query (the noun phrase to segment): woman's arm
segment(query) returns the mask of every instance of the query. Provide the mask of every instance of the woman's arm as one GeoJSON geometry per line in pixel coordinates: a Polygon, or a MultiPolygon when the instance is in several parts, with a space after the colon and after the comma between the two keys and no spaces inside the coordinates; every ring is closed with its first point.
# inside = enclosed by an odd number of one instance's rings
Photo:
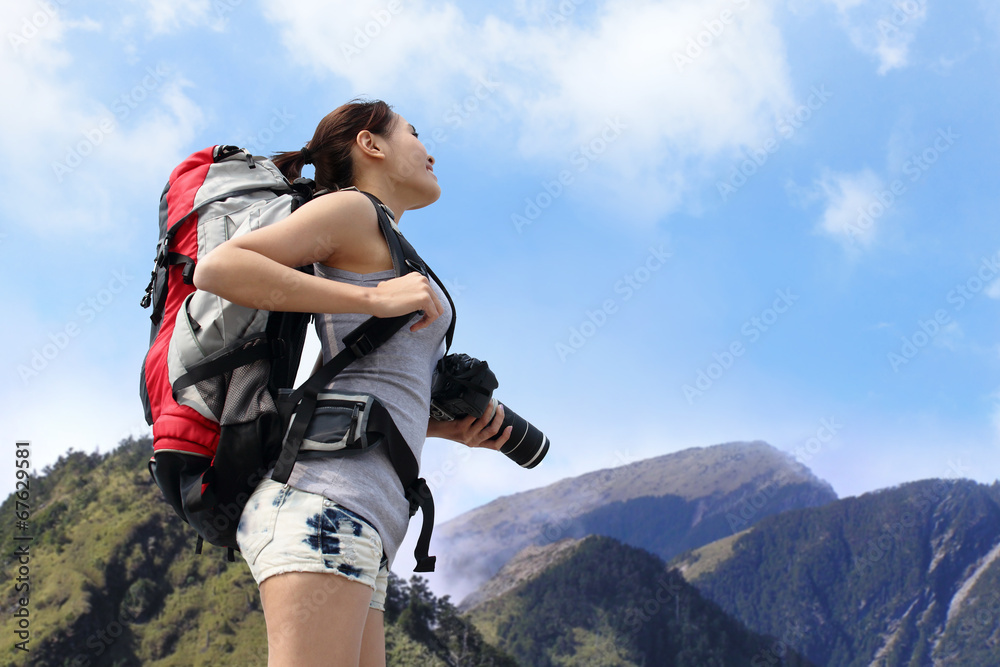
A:
{"type": "Polygon", "coordinates": [[[381,283],[375,288],[361,287],[306,274],[293,268],[318,262],[331,262],[341,255],[359,255],[371,250],[384,252],[385,245],[374,208],[366,196],[354,191],[326,195],[304,205],[282,221],[226,241],[199,261],[193,278],[196,286],[238,304],[259,309],[327,313],[350,312],[390,317],[422,310],[425,316],[410,328],[415,331],[428,325],[440,315],[442,308],[425,276],[415,273],[381,283]]]}

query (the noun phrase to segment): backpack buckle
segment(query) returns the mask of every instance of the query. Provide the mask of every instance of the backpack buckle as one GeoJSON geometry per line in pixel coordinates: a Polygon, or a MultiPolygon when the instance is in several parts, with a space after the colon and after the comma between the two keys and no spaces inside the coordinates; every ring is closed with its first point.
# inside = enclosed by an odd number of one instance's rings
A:
{"type": "Polygon", "coordinates": [[[428,276],[426,267],[422,264],[413,260],[409,258],[405,260],[405,264],[412,270],[417,272],[426,277],[428,276]]]}
{"type": "Polygon", "coordinates": [[[365,334],[350,342],[347,346],[357,358],[363,357],[372,352],[376,347],[367,334],[365,334]]]}
{"type": "Polygon", "coordinates": [[[156,267],[165,266],[168,254],[167,248],[168,246],[168,239],[161,239],[157,246],[157,253],[154,262],[156,267]]]}
{"type": "Polygon", "coordinates": [[[361,409],[363,404],[356,403],[353,409],[348,434],[347,446],[350,448],[354,448],[361,439],[358,433],[360,425],[361,409]]]}

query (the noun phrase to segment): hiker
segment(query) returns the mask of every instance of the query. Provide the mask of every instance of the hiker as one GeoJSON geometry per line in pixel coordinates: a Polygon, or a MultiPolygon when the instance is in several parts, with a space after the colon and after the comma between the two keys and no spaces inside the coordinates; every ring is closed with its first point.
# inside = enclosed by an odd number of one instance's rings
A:
{"type": "MultiPolygon", "coordinates": [[[[315,198],[279,222],[226,241],[199,261],[193,278],[196,286],[236,303],[256,308],[315,313],[325,361],[338,353],[344,335],[372,315],[384,318],[421,312],[370,355],[353,362],[332,381],[338,392],[371,393],[384,404],[418,462],[425,437],[443,437],[473,447],[501,448],[509,437],[510,427],[500,433],[504,410],[442,423],[428,418],[433,368],[445,351],[443,340],[454,315],[439,284],[417,271],[395,278],[391,256],[369,193],[387,207],[398,224],[405,211],[429,206],[441,196],[433,162],[412,126],[384,102],[355,100],[327,114],[304,149],[277,154],[272,161],[290,181],[300,176],[303,165],[314,164],[316,188],[333,191],[315,198]],[[294,268],[315,263],[315,276],[294,268]]],[[[259,484],[240,518],[237,541],[259,587],[267,629],[269,666],[385,665],[383,613],[388,571],[408,527],[409,504],[384,446],[359,454],[337,457],[310,452],[296,461],[286,485],[267,479],[259,484]]]]}

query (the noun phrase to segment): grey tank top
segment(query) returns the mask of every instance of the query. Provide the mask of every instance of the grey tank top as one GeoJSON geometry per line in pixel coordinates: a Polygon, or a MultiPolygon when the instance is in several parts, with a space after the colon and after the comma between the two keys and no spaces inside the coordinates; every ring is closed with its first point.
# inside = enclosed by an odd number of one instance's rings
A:
{"type": "MultiPolygon", "coordinates": [[[[453,315],[446,297],[435,281],[430,281],[445,311],[431,325],[413,333],[409,322],[375,351],[349,365],[336,377],[328,388],[340,392],[361,392],[375,395],[385,406],[419,463],[427,429],[432,378],[436,364],[445,352],[444,338],[453,315]]],[[[289,479],[292,487],[321,495],[367,519],[379,533],[385,553],[391,564],[406,532],[409,521],[409,504],[405,498],[402,485],[388,458],[385,446],[374,450],[352,455],[302,459],[296,462],[289,479]]],[[[316,329],[321,342],[324,362],[328,361],[343,348],[343,337],[368,318],[368,314],[317,314],[316,329]]],[[[393,270],[362,274],[315,264],[316,274],[334,280],[371,288],[396,276],[393,270]]]]}

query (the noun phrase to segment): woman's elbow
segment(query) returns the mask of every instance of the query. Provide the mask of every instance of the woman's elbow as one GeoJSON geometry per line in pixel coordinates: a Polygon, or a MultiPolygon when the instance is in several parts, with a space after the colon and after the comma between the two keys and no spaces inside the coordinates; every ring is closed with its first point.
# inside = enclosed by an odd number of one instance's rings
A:
{"type": "Polygon", "coordinates": [[[220,270],[217,253],[213,252],[209,253],[198,262],[193,273],[193,282],[196,288],[202,290],[214,293],[214,288],[218,287],[219,283],[218,279],[220,274],[220,270]]]}

